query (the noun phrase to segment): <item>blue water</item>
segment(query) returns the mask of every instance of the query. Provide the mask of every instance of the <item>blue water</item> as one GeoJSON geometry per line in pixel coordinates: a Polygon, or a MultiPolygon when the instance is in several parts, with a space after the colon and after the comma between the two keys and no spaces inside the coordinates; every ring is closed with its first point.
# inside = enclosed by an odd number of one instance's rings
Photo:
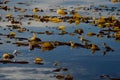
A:
{"type": "MultiPolygon", "coordinates": [[[[82,21],[79,25],[64,23],[50,23],[32,22],[31,25],[26,25],[27,19],[23,19],[23,23],[22,27],[26,27],[27,28],[31,31],[38,32],[50,31],[54,31],[54,34],[52,35],[41,34],[37,34],[37,38],[38,37],[43,41],[56,41],[67,42],[72,41],[77,43],[81,43],[79,39],[78,38],[78,33],[73,36],[72,36],[68,34],[62,35],[58,35],[59,31],[59,30],[56,29],[57,26],[64,25],[66,26],[65,30],[70,33],[73,33],[75,29],[80,28],[84,29],[84,38],[88,39],[89,40],[93,43],[99,46],[101,50],[97,51],[93,54],[90,49],[88,49],[76,47],[72,49],[70,46],[59,46],[51,50],[47,51],[44,52],[40,49],[35,48],[34,50],[30,51],[28,46],[24,46],[16,47],[18,46],[11,44],[17,41],[16,40],[7,38],[0,36],[0,41],[4,43],[0,45],[0,57],[2,60],[2,55],[7,52],[7,53],[11,53],[15,50],[16,50],[22,53],[16,56],[15,56],[14,60],[24,60],[29,61],[29,64],[4,64],[0,63],[0,79],[3,80],[58,80],[53,76],[57,74],[61,74],[65,75],[70,74],[73,78],[73,80],[99,80],[101,75],[106,74],[112,77],[119,78],[120,78],[120,67],[119,69],[120,63],[120,46],[120,42],[114,42],[116,41],[112,38],[108,38],[104,37],[102,38],[98,38],[95,36],[91,37],[87,36],[88,31],[89,32],[93,32],[98,33],[101,29],[88,23],[82,23],[82,21]],[[109,52],[105,55],[102,54],[103,50],[102,43],[104,42],[107,44],[115,50],[114,52],[109,52]],[[34,64],[34,60],[37,56],[43,59],[43,65],[40,65],[34,64]],[[53,70],[60,67],[64,67],[68,69],[69,70],[65,72],[63,71],[55,73],[51,71],[53,70]],[[59,66],[57,67],[53,66],[54,62],[57,62],[55,61],[59,62],[59,66]],[[6,41],[11,41],[11,43],[6,43],[6,41]]],[[[69,9],[69,7],[79,7],[80,5],[85,6],[89,6],[91,5],[98,6],[103,4],[109,6],[109,7],[116,6],[120,9],[120,3],[113,3],[106,0],[95,0],[91,1],[87,0],[61,0],[50,1],[50,2],[46,0],[42,1],[43,0],[20,0],[22,1],[15,0],[10,0],[10,3],[3,5],[7,5],[11,7],[15,6],[29,9],[24,14],[34,14],[30,10],[36,6],[40,8],[40,9],[45,8],[45,11],[42,13],[38,13],[36,14],[42,15],[46,15],[53,14],[48,11],[51,7],[49,6],[51,6],[56,9],[56,6],[60,6],[69,9]],[[30,6],[15,4],[18,2],[23,2],[30,4],[30,6]]],[[[0,28],[0,33],[8,34],[10,32],[5,25],[9,23],[10,22],[3,23],[5,22],[0,21],[0,26],[2,26],[2,28],[0,28]],[[6,28],[8,30],[3,30],[6,28]]],[[[32,37],[32,33],[28,32],[18,33],[17,30],[13,30],[16,34],[16,36],[21,37],[28,38],[32,37]]],[[[0,9],[0,14],[4,17],[6,16],[5,15],[9,13],[15,16],[23,14],[23,13],[10,11],[5,11],[0,9]]],[[[90,11],[85,12],[81,10],[80,13],[84,13],[83,16],[88,16],[92,15],[91,11],[89,12],[90,11]],[[90,13],[90,15],[86,15],[85,13],[90,13]]],[[[98,17],[98,16],[97,12],[94,16],[98,17]]],[[[103,15],[106,15],[106,12],[103,12],[103,15]]],[[[117,18],[120,17],[120,16],[116,16],[117,18]]],[[[58,14],[52,13],[56,15],[58,14]]],[[[24,41],[27,42],[27,41],[28,40],[24,41]]],[[[0,6],[2,5],[1,3],[0,6]]]]}

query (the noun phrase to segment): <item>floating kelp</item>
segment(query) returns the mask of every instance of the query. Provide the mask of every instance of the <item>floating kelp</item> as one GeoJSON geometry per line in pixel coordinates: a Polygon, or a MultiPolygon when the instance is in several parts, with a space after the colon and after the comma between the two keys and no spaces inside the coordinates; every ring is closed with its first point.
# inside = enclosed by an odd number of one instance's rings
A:
{"type": "Polygon", "coordinates": [[[53,72],[60,72],[62,68],[58,68],[53,70],[51,71],[53,72]]]}
{"type": "Polygon", "coordinates": [[[86,44],[84,43],[92,42],[84,38],[84,36],[78,36],[79,40],[83,43],[86,44]]]}
{"type": "Polygon", "coordinates": [[[29,44],[29,49],[32,50],[35,48],[41,48],[40,43],[41,42],[34,41],[30,41],[29,44]]]}
{"type": "Polygon", "coordinates": [[[37,11],[38,13],[39,9],[35,7],[35,8],[32,9],[32,11],[35,15],[37,11]]]}
{"type": "Polygon", "coordinates": [[[100,50],[100,49],[97,45],[93,44],[92,43],[90,48],[92,53],[96,53],[94,52],[100,50]]]}
{"type": "Polygon", "coordinates": [[[59,80],[64,79],[64,75],[60,74],[54,76],[59,80]]]}
{"type": "Polygon", "coordinates": [[[28,9],[21,8],[14,6],[14,12],[18,12],[19,11],[23,13],[28,9]]]}
{"type": "Polygon", "coordinates": [[[59,66],[61,64],[57,61],[56,60],[53,64],[53,66],[59,66]]]}
{"type": "Polygon", "coordinates": [[[120,2],[119,0],[110,0],[114,3],[120,2]]]}
{"type": "MultiPolygon", "coordinates": [[[[28,61],[24,61],[18,58],[29,58],[30,61],[32,61],[32,67],[36,66],[36,69],[35,69],[31,71],[35,71],[33,73],[39,70],[43,67],[47,67],[45,68],[51,67],[51,61],[58,60],[56,59],[61,58],[60,56],[56,56],[61,52],[58,51],[65,50],[71,50],[68,52],[62,52],[62,58],[65,55],[67,54],[66,60],[60,60],[60,62],[55,62],[53,67],[54,69],[50,71],[46,71],[46,68],[41,70],[45,70],[42,74],[49,75],[50,73],[50,78],[55,78],[61,80],[73,80],[74,75],[76,80],[84,78],[82,77],[87,74],[85,70],[81,63],[78,67],[77,62],[79,62],[77,58],[83,54],[85,56],[89,54],[90,52],[96,56],[95,58],[98,58],[100,54],[96,54],[98,50],[99,52],[97,53],[102,53],[103,56],[113,53],[115,45],[111,46],[110,47],[108,43],[111,41],[111,45],[113,40],[118,41],[117,43],[119,43],[120,39],[119,30],[120,32],[120,18],[119,20],[120,11],[119,7],[113,6],[110,2],[110,5],[106,5],[102,4],[103,2],[99,5],[93,4],[90,0],[90,5],[81,6],[82,2],[87,2],[82,0],[80,4],[79,1],[72,1],[71,0],[69,5],[69,1],[65,1],[63,0],[63,4],[59,6],[58,2],[55,2],[55,5],[52,5],[48,6],[49,4],[47,6],[43,4],[45,9],[41,9],[41,5],[36,5],[36,2],[39,2],[39,0],[33,0],[26,2],[21,1],[21,2],[17,1],[17,2],[18,3],[10,1],[12,2],[8,4],[4,4],[7,2],[3,2],[1,1],[6,1],[8,0],[4,0],[0,1],[0,12],[1,10],[0,17],[0,45],[1,49],[0,53],[4,51],[4,57],[1,57],[0,63],[4,63],[2,65],[6,63],[10,63],[9,65],[15,64],[15,66],[21,64],[21,65],[30,63],[28,61]],[[76,72],[77,71],[79,67],[80,73],[84,70],[85,74],[79,76],[76,72]],[[43,66],[42,66],[43,62],[41,62],[45,59],[45,55],[46,57],[50,56],[45,60],[50,60],[43,66]],[[15,51],[10,55],[10,53],[5,54],[4,50],[5,51],[9,51],[13,50],[15,51]],[[71,5],[71,2],[72,2],[76,3],[78,4],[76,5],[71,5]],[[40,54],[43,53],[53,53],[56,55],[50,54],[40,54]],[[71,66],[72,62],[73,63],[74,67],[69,67],[67,68],[67,66],[71,66]],[[70,68],[72,68],[72,76],[71,74],[71,70],[67,70],[70,68]],[[56,75],[53,77],[54,76],[51,77],[51,74],[56,75]],[[107,41],[104,43],[100,42],[102,41],[107,41]],[[21,54],[22,53],[22,55],[19,54],[19,50],[21,54]],[[61,66],[65,64],[65,67],[61,66]],[[41,67],[38,70],[37,67],[41,67]],[[64,6],[65,3],[66,4],[66,3],[68,4],[64,6]],[[62,61],[64,63],[59,63],[62,61]],[[9,48],[9,50],[5,49],[9,48]],[[24,51],[25,53],[24,55],[23,53],[24,51]],[[13,60],[16,59],[17,57],[17,60],[13,60]],[[77,75],[73,74],[76,73],[77,75]],[[39,56],[42,55],[42,57],[39,56]],[[85,51],[87,52],[82,52],[85,51]],[[67,65],[66,63],[67,60],[67,65]],[[71,63],[70,65],[68,64],[71,63]]],[[[108,78],[107,78],[103,76],[100,77],[103,77],[99,79],[114,79],[110,77],[108,78]]],[[[87,77],[83,79],[91,78],[86,76],[87,77]]],[[[90,56],[89,57],[89,58],[84,60],[89,60],[90,56]]],[[[100,62],[102,60],[100,60],[96,62],[100,62]]],[[[45,80],[46,78],[48,76],[45,76],[45,80]]],[[[82,61],[82,62],[86,62],[87,61],[82,61]]],[[[113,74],[114,74],[116,70],[115,70],[113,74]]],[[[43,2],[46,3],[46,1],[43,2]]],[[[102,62],[105,63],[107,62],[102,62]]],[[[21,67],[20,70],[21,72],[21,67]]]]}
{"type": "Polygon", "coordinates": [[[25,30],[22,28],[18,29],[19,34],[20,33],[23,33],[25,30]]]}
{"type": "MultiPolygon", "coordinates": [[[[92,37],[92,36],[96,35],[98,37],[102,37],[100,38],[104,37],[111,38],[115,38],[115,40],[119,40],[119,23],[120,21],[115,18],[115,16],[109,16],[107,17],[101,16],[98,18],[93,18],[86,16],[84,17],[80,15],[80,14],[76,12],[77,13],[72,14],[68,16],[47,16],[49,15],[39,16],[38,14],[28,15],[22,15],[27,18],[29,17],[31,18],[40,20],[40,22],[50,22],[48,21],[53,22],[55,21],[60,22],[58,21],[63,22],[69,22],[69,21],[73,23],[81,22],[88,23],[94,22],[95,25],[104,29],[107,29],[108,27],[108,30],[100,30],[100,32],[98,33],[88,32],[87,35],[92,37]],[[109,33],[112,32],[111,34],[109,33]],[[95,19],[95,23],[94,21],[95,19]]],[[[39,44],[35,44],[35,40],[37,43],[37,41],[41,42],[41,40],[41,39],[36,36],[36,33],[39,34],[43,34],[52,35],[53,33],[54,32],[46,31],[44,32],[33,32],[33,37],[32,37],[29,39],[28,40],[29,41],[34,41],[30,43],[32,43],[32,48],[33,46],[37,48],[37,47],[41,48],[41,43],[38,45],[39,44]]],[[[83,44],[84,42],[84,45],[82,45],[83,48],[89,48],[90,50],[90,46],[88,42],[90,42],[90,41],[85,39],[82,37],[78,37],[83,44]]],[[[65,31],[65,26],[58,26],[58,29],[61,31],[57,34],[60,35],[69,34],[69,32],[65,31]]],[[[28,29],[24,29],[19,26],[13,25],[11,26],[7,26],[10,27],[11,27],[18,30],[18,32],[22,33],[23,32],[27,30],[28,29]]],[[[73,45],[78,47],[78,46],[82,46],[78,44],[78,42],[76,46],[76,43],[72,43],[62,42],[58,43],[59,41],[57,43],[57,45],[60,44],[69,46],[73,46],[73,45]]],[[[73,33],[70,34],[77,34],[81,35],[85,33],[84,32],[83,29],[79,28],[75,29],[73,33]]],[[[8,13],[7,18],[10,18],[14,16],[9,14],[8,13]]],[[[38,12],[39,10],[40,9],[36,8],[37,11],[32,11],[34,12],[38,12]]],[[[52,50],[52,48],[50,49],[51,48],[47,49],[49,48],[45,49],[42,50],[52,50]]],[[[22,40],[20,41],[24,40],[24,39],[20,38],[22,39],[19,38],[19,40],[22,40]]],[[[8,37],[11,35],[9,34],[10,35],[5,35],[8,37]]],[[[101,6],[99,7],[103,7],[105,6],[101,6]]],[[[20,8],[16,8],[14,9],[18,9],[20,8]]],[[[91,50],[95,50],[97,49],[93,49],[91,50]]],[[[18,38],[15,38],[15,35],[14,38],[16,39],[18,38]]],[[[13,22],[10,23],[13,24],[13,22]]],[[[13,37],[12,35],[11,37],[13,37]]],[[[26,41],[27,39],[25,39],[26,41]]]]}
{"type": "Polygon", "coordinates": [[[69,74],[68,73],[65,77],[65,80],[73,80],[73,77],[69,74]]]}
{"type": "MultiPolygon", "coordinates": [[[[28,25],[32,24],[32,19],[33,20],[44,23],[42,22],[59,23],[61,22],[66,23],[75,23],[77,26],[80,22],[83,23],[89,23],[95,25],[95,27],[98,27],[102,29],[99,32],[99,33],[88,32],[87,35],[91,37],[94,36],[96,36],[100,38],[104,38],[105,37],[110,38],[114,38],[116,42],[120,40],[119,36],[119,32],[120,22],[119,18],[116,18],[117,15],[120,15],[116,12],[120,10],[116,7],[109,7],[104,5],[100,5],[97,7],[94,6],[94,5],[86,7],[81,7],[81,6],[73,8],[72,6],[71,9],[73,10],[65,9],[66,8],[49,9],[50,13],[51,12],[59,14],[56,16],[50,15],[46,15],[46,14],[41,16],[38,12],[44,12],[44,10],[37,7],[35,7],[31,9],[27,9],[15,6],[12,8],[8,6],[4,6],[2,5],[1,4],[0,9],[7,10],[11,10],[15,11],[15,13],[18,12],[24,13],[26,11],[31,11],[34,13],[32,14],[27,14],[27,13],[20,15],[20,14],[16,16],[11,13],[8,13],[4,15],[6,16],[2,16],[2,19],[6,18],[4,19],[6,20],[1,20],[5,22],[9,21],[10,23],[10,25],[5,25],[8,27],[3,29],[12,31],[8,34],[1,33],[0,35],[3,36],[4,36],[13,40],[13,39],[21,41],[26,40],[28,40],[28,42],[13,42],[13,44],[15,44],[23,46],[27,46],[31,44],[32,44],[32,47],[38,48],[42,49],[41,48],[43,40],[41,43],[41,38],[37,37],[36,34],[41,35],[43,34],[50,35],[54,34],[54,31],[47,31],[49,30],[38,32],[34,32],[33,30],[33,35],[31,38],[27,39],[28,38],[17,37],[16,35],[17,33],[13,30],[15,29],[20,33],[26,32],[27,30],[29,34],[29,29],[27,28],[23,28],[22,24],[24,20],[31,20],[31,21],[27,21],[31,23],[28,23],[28,25]],[[101,15],[101,13],[100,12],[98,17],[94,16],[89,16],[85,15],[84,17],[81,13],[78,12],[81,10],[88,12],[86,11],[88,11],[90,15],[90,11],[91,12],[95,14],[95,12],[104,11],[108,12],[115,11],[116,15],[116,17],[113,13],[113,15],[108,14],[108,16],[101,15]],[[30,42],[32,43],[29,43],[30,42]]],[[[66,45],[71,47],[75,46],[76,47],[81,47],[89,49],[91,48],[92,45],[91,41],[88,40],[83,37],[84,31],[82,28],[78,28],[73,31],[74,32],[69,32],[65,31],[65,26],[62,25],[57,27],[57,29],[61,31],[57,34],[60,35],[66,35],[64,34],[74,35],[76,34],[83,35],[78,37],[82,43],[84,45],[82,45],[78,43],[74,43],[73,41],[69,42],[51,41],[49,42],[54,46],[53,48],[55,48],[57,46],[66,46],[66,45]]],[[[23,4],[28,4],[23,2],[21,2],[16,3],[20,5],[23,4]]],[[[52,48],[49,48],[45,50],[52,50],[52,48]]],[[[112,2],[116,2],[118,0],[116,0],[112,2]]],[[[42,48],[44,51],[45,49],[42,48]]],[[[47,42],[46,40],[45,42],[47,42]]],[[[91,49],[93,50],[95,49],[91,49]]]]}
{"type": "Polygon", "coordinates": [[[42,48],[45,48],[54,47],[53,43],[49,42],[44,42],[41,44],[42,48]]]}
{"type": "Polygon", "coordinates": [[[21,2],[16,3],[19,4],[25,4],[27,3],[21,2]]]}
{"type": "Polygon", "coordinates": [[[54,31],[49,32],[51,31],[45,31],[43,32],[37,32],[37,34],[43,34],[50,35],[54,34],[54,31]]]}
{"type": "Polygon", "coordinates": [[[105,74],[100,76],[99,75],[100,79],[104,79],[113,80],[120,80],[120,78],[114,78],[109,75],[105,74]]]}
{"type": "Polygon", "coordinates": [[[8,35],[11,37],[15,37],[16,36],[15,32],[10,32],[8,35]]]}
{"type": "Polygon", "coordinates": [[[100,49],[97,45],[93,44],[91,44],[91,50],[100,50],[100,49]]]}
{"type": "Polygon", "coordinates": [[[6,41],[6,43],[11,43],[11,41],[6,41]]]}
{"type": "Polygon", "coordinates": [[[22,28],[20,26],[16,25],[6,25],[8,28],[17,29],[22,28]]]}
{"type": "Polygon", "coordinates": [[[47,50],[51,50],[55,48],[54,44],[50,42],[42,42],[41,44],[41,48],[43,52],[47,50]]]}
{"type": "Polygon", "coordinates": [[[35,64],[43,64],[42,61],[42,59],[38,57],[36,57],[34,61],[35,64]]]}
{"type": "Polygon", "coordinates": [[[30,62],[26,61],[17,61],[5,60],[0,60],[0,63],[7,64],[7,63],[18,64],[28,64],[30,62]]]}
{"type": "Polygon", "coordinates": [[[63,30],[62,30],[57,34],[62,35],[68,34],[69,33],[63,30]]]}
{"type": "Polygon", "coordinates": [[[59,18],[55,18],[57,17],[53,18],[55,17],[51,18],[48,18],[50,22],[57,23],[61,22],[63,21],[59,18]]]}
{"type": "Polygon", "coordinates": [[[41,48],[42,50],[42,52],[49,51],[55,48],[53,47],[45,47],[41,48]]]}
{"type": "Polygon", "coordinates": [[[4,60],[8,60],[14,58],[14,55],[8,53],[4,53],[2,57],[4,60]]]}
{"type": "Polygon", "coordinates": [[[33,32],[33,37],[30,38],[29,41],[40,41],[42,40],[35,35],[37,34],[33,32]]]}
{"type": "Polygon", "coordinates": [[[75,28],[74,33],[76,33],[80,35],[84,33],[83,29],[79,28],[77,29],[76,30],[75,28]]]}
{"type": "Polygon", "coordinates": [[[6,11],[11,9],[7,6],[0,6],[0,10],[1,9],[5,10],[6,11]]]}
{"type": "Polygon", "coordinates": [[[86,34],[90,37],[96,35],[96,34],[92,32],[89,32],[86,34]]]}
{"type": "Polygon", "coordinates": [[[11,1],[7,0],[1,0],[0,3],[1,4],[7,4],[11,1]]]}
{"type": "Polygon", "coordinates": [[[19,37],[15,37],[13,38],[19,41],[29,40],[28,39],[28,38],[19,37]]]}
{"type": "Polygon", "coordinates": [[[0,44],[3,44],[3,42],[0,42],[0,44]]]}
{"type": "Polygon", "coordinates": [[[25,42],[22,42],[18,41],[14,43],[11,44],[16,44],[18,46],[28,46],[29,44],[25,42]]]}
{"type": "Polygon", "coordinates": [[[106,52],[113,51],[111,52],[115,51],[110,47],[106,45],[108,44],[104,43],[102,44],[105,49],[106,52]]]}
{"type": "Polygon", "coordinates": [[[63,15],[67,14],[67,12],[66,12],[62,9],[58,9],[56,12],[58,13],[56,14],[63,15]]]}
{"type": "Polygon", "coordinates": [[[45,31],[46,36],[47,35],[51,35],[54,34],[54,31],[49,32],[51,31],[45,31]]]}
{"type": "MultiPolygon", "coordinates": [[[[85,45],[83,45],[79,43],[67,42],[53,41],[43,41],[37,42],[35,41],[25,42],[18,41],[12,44],[16,44],[18,46],[29,46],[30,50],[33,50],[35,48],[42,49],[43,52],[47,50],[51,50],[57,47],[58,46],[64,46],[77,47],[85,48],[85,45]]],[[[26,38],[25,37],[25,39],[26,39],[26,38]]]]}
{"type": "Polygon", "coordinates": [[[70,43],[69,41],[71,49],[73,49],[75,46],[74,42],[70,41],[70,43]]]}
{"type": "Polygon", "coordinates": [[[6,18],[12,18],[12,15],[10,14],[6,14],[6,18]]]}

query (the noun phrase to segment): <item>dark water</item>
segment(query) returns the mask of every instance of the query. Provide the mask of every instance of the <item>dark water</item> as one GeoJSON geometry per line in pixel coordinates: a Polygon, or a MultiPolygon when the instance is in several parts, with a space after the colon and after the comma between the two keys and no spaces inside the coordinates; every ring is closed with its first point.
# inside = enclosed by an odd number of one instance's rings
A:
{"type": "MultiPolygon", "coordinates": [[[[29,64],[4,64],[0,63],[0,79],[3,80],[57,80],[54,76],[54,75],[61,74],[65,76],[65,75],[70,74],[73,78],[73,80],[109,80],[107,79],[100,79],[99,75],[100,76],[105,74],[110,76],[111,77],[120,78],[120,67],[119,69],[120,63],[120,42],[116,42],[114,38],[105,38],[107,37],[98,38],[95,36],[91,37],[87,36],[88,31],[89,32],[93,32],[97,33],[102,29],[87,23],[83,23],[82,21],[79,25],[75,25],[74,23],[71,24],[63,22],[59,23],[50,23],[52,22],[45,23],[33,21],[32,20],[30,25],[27,25],[28,20],[24,18],[22,21],[22,27],[24,27],[30,30],[29,32],[26,31],[22,33],[17,32],[17,30],[13,30],[16,34],[16,36],[21,37],[28,38],[32,37],[32,33],[30,33],[30,31],[37,32],[52,31],[50,32],[54,31],[54,34],[50,35],[42,34],[37,34],[37,38],[38,37],[43,41],[56,41],[67,42],[72,41],[76,43],[80,43],[82,44],[80,40],[78,38],[79,34],[74,34],[76,35],[72,36],[68,34],[63,35],[59,35],[59,30],[56,29],[57,26],[63,25],[65,26],[65,30],[70,33],[74,32],[74,30],[78,28],[82,28],[84,31],[84,38],[88,39],[89,40],[100,47],[100,50],[95,52],[96,53],[92,53],[90,49],[80,48],[78,47],[72,48],[69,46],[59,46],[51,50],[47,51],[44,52],[40,49],[35,48],[35,49],[31,51],[29,50],[29,46],[21,46],[19,47],[13,44],[11,44],[15,42],[18,40],[6,38],[4,36],[0,36],[0,42],[4,43],[0,45],[0,56],[2,60],[2,55],[5,53],[11,53],[15,50],[16,50],[22,53],[17,55],[13,60],[24,60],[29,62],[29,64]],[[104,48],[102,46],[103,41],[104,42],[112,48],[114,49],[114,52],[111,51],[106,53],[107,54],[103,55],[104,48]],[[34,60],[37,56],[38,57],[42,58],[44,64],[42,65],[34,64],[34,60]],[[51,71],[55,69],[60,67],[64,67],[68,69],[68,71],[53,72],[51,71]],[[54,62],[57,62],[55,61],[59,62],[59,66],[53,66],[54,62]],[[11,41],[11,43],[10,43],[6,43],[6,41],[11,41]]],[[[91,1],[87,0],[57,0],[53,1],[41,0],[21,0],[21,1],[15,0],[9,0],[11,1],[7,4],[0,4],[0,6],[4,6],[6,5],[12,8],[15,6],[28,9],[25,13],[17,12],[11,11],[13,10],[7,11],[0,9],[0,17],[1,15],[4,20],[6,15],[7,14],[11,14],[15,16],[25,14],[33,14],[31,10],[32,8],[37,7],[44,10],[44,12],[38,13],[36,14],[41,15],[58,15],[54,12],[49,12],[49,9],[54,8],[52,9],[56,9],[60,8],[57,6],[63,7],[67,9],[70,9],[70,7],[74,7],[75,8],[83,6],[88,7],[90,7],[90,5],[93,5],[97,7],[100,5],[104,5],[110,7],[118,7],[116,8],[120,10],[120,3],[113,3],[109,1],[105,0],[95,0],[91,1]],[[20,5],[16,3],[18,2],[22,2],[22,1],[28,4],[31,6],[27,6],[23,4],[20,5]]],[[[0,33],[7,34],[11,31],[5,26],[11,24],[6,20],[4,23],[1,19],[0,24],[1,28],[0,29],[0,33]]],[[[99,17],[99,12],[93,13],[92,11],[78,10],[79,13],[83,16],[88,16],[99,17]]],[[[120,15],[113,14],[118,12],[116,11],[113,12],[110,12],[110,15],[114,15],[116,18],[120,20],[120,15]]],[[[101,14],[107,17],[108,15],[106,14],[110,11],[102,11],[101,14]]],[[[29,42],[26,40],[22,42],[29,42]]]]}

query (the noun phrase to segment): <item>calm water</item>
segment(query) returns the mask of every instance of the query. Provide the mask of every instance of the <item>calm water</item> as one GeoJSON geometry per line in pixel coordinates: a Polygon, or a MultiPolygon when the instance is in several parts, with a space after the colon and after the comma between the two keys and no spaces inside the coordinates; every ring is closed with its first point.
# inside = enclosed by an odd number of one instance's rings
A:
{"type": "MultiPolygon", "coordinates": [[[[28,46],[24,46],[16,47],[18,46],[11,44],[17,41],[13,39],[5,38],[4,36],[0,36],[0,42],[4,43],[0,45],[0,56],[2,60],[2,57],[3,53],[8,52],[6,53],[11,53],[15,50],[16,50],[22,53],[18,55],[13,59],[16,60],[24,60],[29,61],[29,64],[4,64],[0,63],[0,79],[3,80],[57,80],[54,76],[54,75],[59,74],[65,75],[69,74],[73,76],[73,80],[102,80],[98,77],[104,74],[106,74],[112,77],[119,78],[120,78],[120,67],[119,69],[120,63],[120,42],[116,42],[113,38],[105,38],[107,37],[99,38],[95,37],[97,36],[90,37],[86,35],[89,32],[93,32],[98,33],[100,30],[100,28],[90,25],[92,24],[82,23],[82,21],[79,25],[64,23],[66,22],[56,23],[52,23],[50,22],[46,23],[31,21],[31,25],[27,25],[28,20],[23,18],[22,23],[23,23],[22,27],[25,27],[31,31],[38,32],[50,31],[54,31],[54,34],[52,35],[41,34],[37,34],[37,38],[38,37],[43,41],[56,41],[67,42],[72,41],[77,43],[81,43],[79,39],[78,38],[78,33],[73,36],[72,36],[68,34],[62,35],[58,35],[59,31],[60,30],[56,30],[56,27],[62,25],[66,26],[65,29],[68,32],[74,32],[74,30],[78,28],[82,28],[84,31],[84,37],[89,40],[93,43],[99,46],[101,50],[97,51],[93,54],[92,53],[90,49],[80,48],[76,48],[71,49],[71,47],[67,46],[59,46],[51,50],[43,52],[41,49],[37,49],[35,48],[34,50],[30,51],[28,46]],[[104,49],[102,46],[103,41],[104,42],[115,50],[114,52],[109,52],[108,51],[104,57],[102,53],[104,49]],[[34,60],[37,56],[43,59],[43,61],[44,65],[40,65],[34,64],[34,60]],[[51,71],[55,69],[60,67],[64,67],[68,69],[68,71],[64,72],[65,71],[56,72],[56,73],[51,71]],[[55,61],[59,62],[59,66],[55,67],[53,65],[55,61]],[[11,43],[6,43],[6,41],[11,41],[11,43]]],[[[73,8],[82,7],[90,7],[90,5],[93,5],[97,7],[100,5],[105,5],[109,7],[117,7],[120,11],[120,3],[113,3],[106,0],[54,0],[49,1],[45,0],[9,0],[11,1],[7,4],[0,4],[0,5],[4,6],[6,5],[12,8],[15,6],[18,7],[25,8],[28,10],[24,13],[16,12],[12,11],[5,11],[1,9],[0,10],[0,15],[1,15],[3,19],[5,19],[5,15],[9,13],[15,16],[25,14],[33,14],[31,10],[32,8],[37,7],[44,10],[44,12],[36,13],[39,15],[59,15],[54,12],[50,12],[49,9],[58,9],[59,7],[63,7],[66,9],[72,9],[69,7],[75,7],[73,8]],[[31,6],[27,6],[23,4],[21,5],[20,5],[16,3],[21,1],[22,3],[22,1],[30,5],[31,6]]],[[[9,25],[10,23],[6,21],[4,22],[0,21],[0,33],[7,34],[10,32],[5,25],[9,25]]],[[[98,13],[92,13],[92,11],[78,10],[79,13],[83,16],[88,16],[99,17],[98,13]]],[[[13,30],[16,34],[16,36],[21,37],[28,38],[32,37],[32,33],[28,32],[18,33],[17,30],[13,30]]],[[[116,18],[120,19],[120,15],[115,15],[115,10],[114,12],[110,12],[110,15],[114,15],[117,17],[116,18]]],[[[107,17],[107,11],[103,11],[102,14],[103,15],[107,17]]],[[[28,41],[23,41],[26,42],[28,41]]],[[[107,79],[102,79],[105,80],[107,79]]]]}

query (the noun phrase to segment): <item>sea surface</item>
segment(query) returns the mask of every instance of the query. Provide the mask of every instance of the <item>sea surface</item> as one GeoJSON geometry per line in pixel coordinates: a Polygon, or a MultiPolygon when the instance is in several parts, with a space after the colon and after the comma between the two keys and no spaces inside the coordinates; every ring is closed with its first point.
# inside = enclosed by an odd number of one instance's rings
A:
{"type": "MultiPolygon", "coordinates": [[[[21,27],[29,29],[29,31],[25,31],[21,33],[19,33],[16,29],[14,30],[9,30],[6,26],[12,24],[4,17],[8,14],[12,14],[15,18],[16,21],[18,17],[18,15],[25,15],[23,14],[29,15],[33,14],[32,9],[36,7],[43,10],[43,12],[40,12],[34,13],[40,16],[62,16],[56,13],[57,8],[58,9],[63,8],[67,10],[68,12],[72,10],[76,10],[80,15],[84,17],[86,16],[99,18],[101,13],[102,17],[103,16],[107,17],[111,15],[114,15],[116,19],[120,20],[120,2],[113,2],[109,0],[7,0],[10,1],[6,4],[0,4],[0,6],[6,6],[10,7],[10,10],[4,10],[0,8],[0,33],[5,34],[9,34],[11,31],[15,33],[17,37],[21,37],[29,39],[32,37],[32,32],[43,32],[47,31],[55,33],[51,35],[43,34],[36,34],[38,38],[39,38],[43,41],[53,41],[68,42],[73,41],[71,42],[83,44],[78,37],[79,36],[84,36],[84,38],[99,46],[100,50],[94,52],[94,53],[89,49],[84,48],[80,47],[76,47],[72,48],[69,46],[64,45],[55,47],[54,49],[48,50],[45,51],[40,48],[36,48],[32,50],[29,49],[29,46],[18,46],[12,43],[14,43],[18,41],[18,40],[4,37],[6,36],[0,36],[0,42],[4,43],[0,45],[0,60],[3,60],[2,56],[4,53],[8,53],[13,54],[14,49],[15,50],[21,53],[13,56],[16,56],[11,60],[22,60],[30,62],[28,64],[24,64],[4,63],[6,64],[0,63],[0,80],[63,80],[65,79],[57,79],[55,75],[61,75],[65,76],[69,73],[73,78],[73,80],[110,80],[107,78],[101,78],[100,76],[104,75],[108,75],[111,77],[120,79],[120,41],[116,41],[115,38],[107,38],[106,36],[99,38],[95,36],[88,36],[87,33],[90,32],[99,33],[99,31],[103,29],[88,23],[81,22],[77,25],[73,23],[71,24],[70,24],[66,22],[52,23],[54,22],[42,22],[31,20],[31,21],[25,18],[22,19],[22,23],[21,27]],[[94,12],[93,10],[88,10],[88,8],[97,8],[101,6],[106,6],[111,9],[112,7],[116,7],[117,8],[113,11],[102,10],[94,12]],[[62,25],[62,26],[65,26],[65,31],[69,33],[72,35],[68,34],[60,35],[58,30],[57,27],[62,25]],[[103,41],[105,43],[115,51],[109,51],[104,54],[103,51],[104,51],[104,47],[102,45],[103,41]],[[79,29],[77,28],[81,28],[85,31],[83,35],[78,35],[80,34],[73,33],[75,29],[79,29]],[[34,61],[36,57],[40,57],[43,61],[41,62],[45,64],[35,64],[34,61]],[[14,7],[18,7],[26,9],[26,11],[24,12],[17,11],[17,12],[14,11],[14,7]],[[52,71],[59,68],[65,68],[69,69],[66,71],[62,71],[56,72],[52,71]],[[18,4],[18,2],[22,2],[26,4],[18,4]],[[54,63],[58,63],[58,66],[54,66],[54,63]],[[51,12],[50,9],[54,9],[55,11],[51,12]],[[29,22],[31,22],[31,24],[26,24],[29,22]],[[118,15],[115,14],[118,13],[118,15]]],[[[24,40],[20,42],[28,43],[28,40],[24,40]]],[[[67,14],[68,17],[71,14],[67,14]]],[[[101,7],[104,8],[106,7],[101,7]]]]}

